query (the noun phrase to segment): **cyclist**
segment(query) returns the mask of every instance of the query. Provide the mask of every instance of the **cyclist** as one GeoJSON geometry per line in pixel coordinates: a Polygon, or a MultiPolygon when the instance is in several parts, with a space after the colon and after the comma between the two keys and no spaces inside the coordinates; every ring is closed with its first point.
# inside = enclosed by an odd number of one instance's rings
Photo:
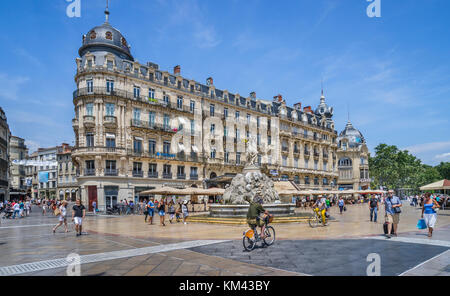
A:
{"type": "Polygon", "coordinates": [[[258,226],[261,227],[261,239],[262,239],[266,238],[265,233],[265,225],[264,220],[261,220],[260,215],[263,213],[269,216],[269,212],[262,207],[263,200],[262,198],[258,198],[256,202],[254,202],[250,201],[250,206],[247,215],[247,222],[250,228],[254,229],[258,226]]]}
{"type": "Polygon", "coordinates": [[[325,227],[326,225],[326,211],[327,209],[326,198],[325,198],[320,195],[319,196],[319,197],[314,204],[314,213],[315,211],[317,215],[322,217],[322,222],[325,227]]]}

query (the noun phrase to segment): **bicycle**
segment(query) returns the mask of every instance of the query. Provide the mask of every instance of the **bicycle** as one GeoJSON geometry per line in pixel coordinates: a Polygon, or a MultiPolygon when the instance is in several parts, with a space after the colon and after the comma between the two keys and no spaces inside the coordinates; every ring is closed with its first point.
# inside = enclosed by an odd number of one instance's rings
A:
{"type": "MultiPolygon", "coordinates": [[[[320,210],[316,212],[315,209],[316,208],[313,208],[313,212],[311,216],[308,220],[309,226],[313,228],[317,227],[318,225],[323,224],[322,221],[321,210],[320,210]]],[[[327,212],[325,215],[325,225],[322,226],[326,226],[328,222],[327,212]]]]}
{"type": "Polygon", "coordinates": [[[273,244],[275,241],[275,231],[273,227],[267,225],[273,221],[273,216],[271,215],[264,218],[265,228],[265,233],[266,237],[262,240],[260,235],[257,231],[257,226],[255,226],[247,231],[243,232],[243,245],[245,250],[248,251],[252,251],[255,247],[258,242],[263,241],[265,245],[269,246],[273,244]]]}

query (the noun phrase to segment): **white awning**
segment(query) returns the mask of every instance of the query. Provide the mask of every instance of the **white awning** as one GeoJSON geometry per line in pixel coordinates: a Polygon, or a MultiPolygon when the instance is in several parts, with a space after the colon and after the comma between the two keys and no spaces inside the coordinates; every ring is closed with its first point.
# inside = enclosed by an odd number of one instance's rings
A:
{"type": "Polygon", "coordinates": [[[110,133],[106,133],[106,138],[109,139],[115,139],[115,134],[110,133]]]}
{"type": "Polygon", "coordinates": [[[178,143],[178,148],[179,146],[180,151],[184,151],[185,149],[185,147],[184,147],[183,143],[178,143]]]}
{"type": "Polygon", "coordinates": [[[143,138],[141,137],[134,137],[134,139],[139,141],[143,141],[143,138]]]}
{"type": "Polygon", "coordinates": [[[199,152],[198,148],[194,145],[193,147],[192,145],[192,151],[198,153],[199,152]]]}

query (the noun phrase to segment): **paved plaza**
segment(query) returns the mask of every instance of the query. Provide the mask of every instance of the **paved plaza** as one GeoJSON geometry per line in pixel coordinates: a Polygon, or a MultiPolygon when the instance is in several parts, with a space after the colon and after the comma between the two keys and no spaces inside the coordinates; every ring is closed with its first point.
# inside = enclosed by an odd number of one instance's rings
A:
{"type": "Polygon", "coordinates": [[[341,216],[334,207],[331,212],[333,219],[329,226],[312,229],[305,223],[275,224],[277,240],[274,245],[245,252],[242,246],[242,233],[247,227],[243,225],[226,225],[191,223],[185,225],[181,223],[168,224],[164,227],[160,226],[157,215],[155,225],[145,224],[143,216],[87,216],[83,235],[76,238],[73,224],[69,224],[70,232],[66,233],[60,227],[54,235],[51,230],[58,220],[52,215],[43,216],[36,206],[30,217],[13,220],[2,219],[0,226],[0,275],[66,275],[69,263],[66,259],[69,254],[78,254],[81,262],[81,275],[125,275],[130,276],[157,275],[276,275],[365,275],[368,264],[367,256],[372,253],[379,254],[381,276],[404,275],[450,275],[450,211],[439,211],[436,231],[432,239],[427,238],[425,230],[419,232],[415,227],[421,211],[404,203],[399,226],[399,236],[388,240],[381,236],[383,215],[380,215],[378,223],[369,222],[367,204],[348,206],[348,211],[341,216]]]}

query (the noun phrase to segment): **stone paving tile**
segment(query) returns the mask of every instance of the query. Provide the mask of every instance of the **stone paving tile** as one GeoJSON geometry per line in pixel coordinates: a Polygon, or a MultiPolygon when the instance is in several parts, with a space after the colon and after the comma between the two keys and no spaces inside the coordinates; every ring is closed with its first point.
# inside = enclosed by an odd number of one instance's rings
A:
{"type": "Polygon", "coordinates": [[[174,276],[187,276],[185,275],[191,276],[196,275],[200,268],[200,266],[201,265],[188,262],[184,262],[171,274],[174,276]]]}
{"type": "Polygon", "coordinates": [[[166,260],[162,261],[158,266],[151,271],[148,275],[153,276],[169,276],[173,274],[175,270],[177,270],[179,266],[183,263],[183,260],[175,259],[167,256],[166,260]]]}
{"type": "Polygon", "coordinates": [[[158,266],[157,265],[143,264],[137,266],[136,267],[124,274],[124,276],[143,276],[148,274],[154,269],[158,266]]]}

